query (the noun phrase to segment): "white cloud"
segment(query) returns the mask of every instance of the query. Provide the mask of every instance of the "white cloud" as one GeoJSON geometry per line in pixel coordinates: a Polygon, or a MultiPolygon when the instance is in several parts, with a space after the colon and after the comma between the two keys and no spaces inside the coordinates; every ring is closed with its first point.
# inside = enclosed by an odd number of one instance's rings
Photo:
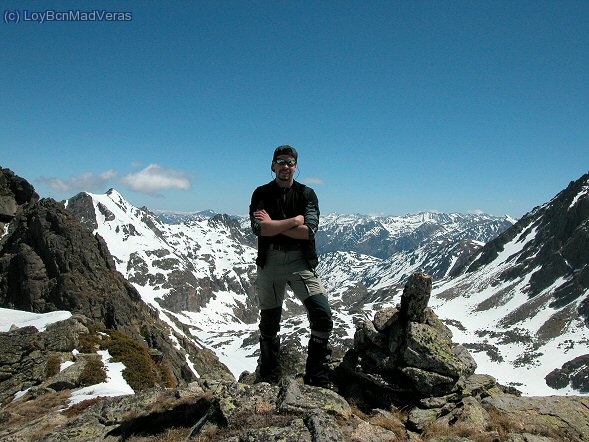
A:
{"type": "Polygon", "coordinates": [[[75,192],[87,191],[90,192],[104,192],[109,188],[119,185],[123,185],[134,191],[156,196],[163,190],[172,189],[189,190],[191,187],[191,182],[184,172],[171,169],[165,168],[157,164],[151,164],[138,172],[130,173],[117,180],[119,173],[111,169],[98,174],[91,172],[87,172],[77,176],[73,176],[67,179],[51,177],[41,177],[37,181],[50,187],[58,192],[71,194],[75,192]]]}
{"type": "Polygon", "coordinates": [[[310,177],[306,178],[302,181],[306,184],[312,184],[323,185],[324,183],[324,182],[321,178],[315,177],[310,177]]]}
{"type": "Polygon", "coordinates": [[[108,183],[117,176],[117,172],[111,169],[98,174],[91,172],[87,172],[79,176],[74,176],[67,179],[56,178],[52,177],[48,178],[44,177],[39,178],[38,181],[57,191],[63,192],[86,191],[105,191],[108,187],[112,187],[108,183]]]}
{"type": "Polygon", "coordinates": [[[161,190],[172,189],[189,190],[191,187],[191,183],[184,172],[171,169],[165,168],[157,164],[151,164],[144,169],[138,172],[129,174],[121,179],[121,183],[127,186],[132,190],[138,192],[146,193],[150,195],[157,195],[161,190]]]}

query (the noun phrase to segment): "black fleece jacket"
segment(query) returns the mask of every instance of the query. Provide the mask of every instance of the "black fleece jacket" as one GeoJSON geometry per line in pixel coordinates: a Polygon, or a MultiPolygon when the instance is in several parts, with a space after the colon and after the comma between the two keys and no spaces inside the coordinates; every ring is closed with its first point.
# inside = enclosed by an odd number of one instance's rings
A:
{"type": "Polygon", "coordinates": [[[259,187],[253,192],[249,209],[250,220],[253,233],[258,237],[258,256],[255,264],[264,266],[266,254],[269,244],[289,244],[300,243],[305,257],[309,265],[313,270],[318,264],[315,242],[315,234],[318,228],[320,211],[319,210],[318,199],[313,189],[294,180],[292,187],[287,189],[281,188],[274,180],[264,185],[259,187]],[[281,234],[270,237],[261,236],[261,227],[253,215],[256,210],[266,210],[272,220],[281,220],[303,215],[305,219],[305,224],[309,230],[309,240],[297,240],[281,234]]]}

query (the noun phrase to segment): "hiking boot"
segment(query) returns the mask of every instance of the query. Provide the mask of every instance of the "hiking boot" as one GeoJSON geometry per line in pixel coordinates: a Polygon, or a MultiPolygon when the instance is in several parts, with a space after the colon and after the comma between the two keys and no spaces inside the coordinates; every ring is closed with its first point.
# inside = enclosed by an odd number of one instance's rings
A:
{"type": "Polygon", "coordinates": [[[277,336],[270,337],[261,335],[260,340],[260,355],[258,369],[258,376],[255,382],[267,382],[275,385],[280,379],[281,374],[279,362],[280,346],[280,338],[277,336]]]}
{"type": "Polygon", "coordinates": [[[335,387],[330,380],[330,376],[329,362],[331,354],[331,349],[328,348],[328,339],[315,336],[312,335],[309,342],[305,373],[303,377],[304,383],[308,385],[332,389],[335,387]]]}

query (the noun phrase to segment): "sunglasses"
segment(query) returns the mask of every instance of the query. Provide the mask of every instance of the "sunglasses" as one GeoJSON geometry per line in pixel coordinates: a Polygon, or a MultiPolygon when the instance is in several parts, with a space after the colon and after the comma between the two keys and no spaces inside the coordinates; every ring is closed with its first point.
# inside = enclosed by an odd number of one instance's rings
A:
{"type": "Polygon", "coordinates": [[[289,167],[293,167],[297,164],[296,160],[288,160],[282,159],[278,159],[273,162],[279,166],[283,166],[285,165],[289,167]]]}

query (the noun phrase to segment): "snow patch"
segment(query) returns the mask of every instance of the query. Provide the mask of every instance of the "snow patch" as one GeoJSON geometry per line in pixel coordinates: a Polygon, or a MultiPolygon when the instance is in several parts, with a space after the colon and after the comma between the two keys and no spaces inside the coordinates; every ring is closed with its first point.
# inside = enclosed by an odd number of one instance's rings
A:
{"type": "Polygon", "coordinates": [[[0,308],[0,332],[8,332],[13,325],[19,328],[30,326],[34,326],[38,331],[45,331],[47,327],[51,324],[68,319],[72,316],[71,312],[65,311],[57,311],[41,314],[18,310],[12,309],[0,308]]]}
{"type": "Polygon", "coordinates": [[[86,400],[93,399],[99,397],[113,397],[117,396],[130,395],[135,393],[124,378],[122,373],[126,366],[121,362],[111,362],[111,357],[108,350],[96,352],[101,356],[107,374],[107,378],[105,382],[75,390],[70,397],[70,406],[86,400]]]}

